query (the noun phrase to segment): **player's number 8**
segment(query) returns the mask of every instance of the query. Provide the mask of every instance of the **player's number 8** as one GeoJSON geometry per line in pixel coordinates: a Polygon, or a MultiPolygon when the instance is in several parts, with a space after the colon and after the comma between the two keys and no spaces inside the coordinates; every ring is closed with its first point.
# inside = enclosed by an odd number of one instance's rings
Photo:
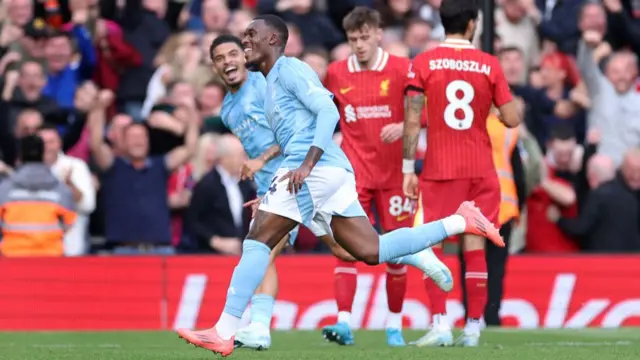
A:
{"type": "Polygon", "coordinates": [[[448,104],[445,108],[444,115],[445,123],[451,128],[457,130],[466,130],[471,128],[474,118],[474,112],[470,104],[474,98],[475,94],[474,88],[468,82],[461,80],[454,80],[448,84],[445,91],[448,104]],[[460,119],[456,118],[456,113],[459,109],[462,113],[464,118],[460,119]],[[458,97],[460,92],[463,97],[458,97]]]}

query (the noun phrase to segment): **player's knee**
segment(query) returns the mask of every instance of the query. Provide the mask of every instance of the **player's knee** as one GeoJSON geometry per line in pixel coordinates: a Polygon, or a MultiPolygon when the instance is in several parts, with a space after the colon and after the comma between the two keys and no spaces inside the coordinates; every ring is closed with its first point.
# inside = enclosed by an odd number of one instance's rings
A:
{"type": "Polygon", "coordinates": [[[475,235],[465,235],[463,238],[463,250],[468,251],[481,250],[485,248],[486,240],[484,237],[482,237],[475,235]]]}
{"type": "Polygon", "coordinates": [[[377,251],[369,251],[368,249],[364,249],[359,255],[358,253],[359,260],[363,262],[368,265],[378,265],[379,263],[379,255],[377,251]]]}

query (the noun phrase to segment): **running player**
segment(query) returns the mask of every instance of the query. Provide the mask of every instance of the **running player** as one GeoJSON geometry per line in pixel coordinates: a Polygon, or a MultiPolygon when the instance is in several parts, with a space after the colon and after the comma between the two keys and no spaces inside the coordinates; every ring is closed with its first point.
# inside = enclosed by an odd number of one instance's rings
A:
{"type": "MultiPolygon", "coordinates": [[[[275,173],[284,158],[280,154],[280,147],[276,144],[275,139],[264,113],[264,99],[266,92],[266,80],[260,72],[249,72],[246,67],[246,60],[240,39],[230,35],[223,35],[216,38],[209,48],[215,71],[222,79],[228,90],[224,100],[221,113],[222,121],[240,140],[250,160],[244,164],[241,177],[254,179],[257,186],[258,199],[264,196],[275,173]]],[[[287,242],[293,243],[297,234],[297,227],[291,234],[286,236],[273,250],[264,280],[251,299],[251,321],[249,326],[239,330],[236,336],[236,345],[258,349],[268,349],[271,343],[270,326],[273,309],[278,288],[277,272],[273,261],[287,242]]],[[[325,242],[337,257],[348,260],[355,260],[319,227],[313,231],[325,242]]]]}
{"type": "MultiPolygon", "coordinates": [[[[380,12],[367,7],[356,7],[342,21],[352,53],[346,60],[334,62],[328,68],[325,85],[333,95],[341,115],[340,128],[343,136],[342,149],[353,166],[359,200],[373,225],[375,221],[372,210],[374,204],[384,232],[412,226],[414,202],[404,196],[402,186],[402,145],[401,141],[404,115],[404,92],[410,59],[391,55],[379,47],[382,36],[380,12]]],[[[351,345],[354,340],[350,326],[351,312],[357,284],[357,264],[338,259],[334,274],[335,296],[338,309],[338,322],[323,329],[324,337],[336,342],[339,334],[339,345],[351,345]]],[[[402,310],[406,287],[406,265],[387,264],[386,289],[389,312],[386,324],[387,343],[391,346],[405,346],[402,334],[402,310]]]]}
{"type": "Polygon", "coordinates": [[[464,202],[455,213],[441,220],[413,228],[404,228],[379,236],[371,225],[358,200],[352,168],[345,155],[332,140],[333,131],[339,119],[339,114],[328,91],[321,84],[317,76],[308,65],[296,59],[282,56],[288,37],[288,30],[283,20],[273,15],[263,15],[254,19],[246,29],[243,41],[248,64],[257,67],[266,77],[265,114],[283,154],[284,159],[264,197],[243,246],[242,256],[232,276],[224,309],[215,326],[205,331],[178,330],[179,335],[188,342],[225,356],[230,355],[234,349],[234,337],[244,309],[265,275],[272,249],[292,230],[300,223],[308,225],[315,220],[327,233],[332,232],[339,244],[357,259],[371,265],[387,262],[416,266],[439,283],[446,290],[450,290],[453,284],[450,271],[429,252],[423,251],[449,236],[466,233],[488,236],[498,244],[504,245],[497,231],[474,205],[464,202]]]}
{"type": "MultiPolygon", "coordinates": [[[[516,127],[520,122],[516,104],[513,100],[507,83],[497,59],[474,48],[470,42],[474,33],[478,16],[478,9],[475,0],[444,0],[440,9],[440,16],[447,35],[445,42],[438,47],[417,56],[409,73],[409,102],[404,131],[404,189],[407,196],[418,199],[418,209],[415,219],[415,226],[437,219],[455,209],[460,201],[473,201],[488,217],[497,227],[500,200],[500,188],[492,157],[492,151],[486,123],[490,110],[494,105],[499,109],[502,122],[509,127],[516,127]],[[425,96],[428,97],[427,112],[427,148],[418,197],[418,179],[414,172],[414,162],[420,127],[420,117],[425,104],[425,96]]],[[[480,319],[483,315],[487,296],[487,272],[484,250],[485,238],[476,234],[467,234],[463,240],[463,253],[466,265],[465,281],[468,301],[467,323],[458,344],[464,346],[477,346],[480,334],[480,319]]],[[[446,295],[426,279],[426,286],[433,316],[432,329],[415,343],[419,346],[446,346],[454,344],[450,326],[445,317],[445,305],[446,295]]]]}

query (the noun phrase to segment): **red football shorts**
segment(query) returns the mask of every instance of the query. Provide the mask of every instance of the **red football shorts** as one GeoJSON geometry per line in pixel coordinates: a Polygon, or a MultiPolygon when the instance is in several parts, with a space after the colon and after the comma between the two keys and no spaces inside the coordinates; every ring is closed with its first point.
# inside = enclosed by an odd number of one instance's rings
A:
{"type": "Polygon", "coordinates": [[[382,229],[386,231],[394,230],[403,227],[411,227],[413,222],[414,206],[414,202],[405,197],[401,188],[393,189],[377,189],[357,188],[360,202],[372,224],[376,224],[372,209],[374,205],[381,223],[382,229]]]}
{"type": "Polygon", "coordinates": [[[499,228],[498,219],[501,196],[499,181],[497,175],[493,174],[492,175],[480,178],[444,180],[422,180],[420,186],[420,198],[414,221],[414,226],[429,222],[438,220],[453,214],[462,202],[467,201],[474,201],[485,216],[499,228]]]}

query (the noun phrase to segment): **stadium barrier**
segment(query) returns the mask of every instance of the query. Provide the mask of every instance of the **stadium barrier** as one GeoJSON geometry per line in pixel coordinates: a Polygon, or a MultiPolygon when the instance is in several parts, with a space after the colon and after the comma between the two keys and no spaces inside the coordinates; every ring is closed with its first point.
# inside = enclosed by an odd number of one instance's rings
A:
{"type": "MultiPolygon", "coordinates": [[[[177,257],[105,257],[16,259],[0,258],[0,330],[109,330],[170,329],[180,327],[208,327],[214,323],[222,307],[229,279],[238,258],[210,256],[181,256],[177,257]]],[[[640,256],[513,256],[509,262],[505,288],[506,292],[501,314],[506,325],[525,328],[600,327],[640,326],[640,256]]],[[[281,289],[275,309],[272,326],[277,329],[316,329],[335,320],[336,307],[333,298],[333,274],[335,259],[327,256],[285,256],[278,260],[281,289]]],[[[354,305],[353,322],[357,328],[378,329],[383,328],[386,313],[385,270],[383,266],[369,267],[362,264],[359,268],[358,289],[354,305]]],[[[404,306],[405,324],[411,328],[424,329],[429,325],[429,311],[420,272],[410,270],[407,296],[404,306]]],[[[458,283],[447,303],[450,318],[458,325],[462,324],[463,309],[460,300],[460,289],[458,283]]],[[[458,277],[458,266],[455,258],[447,258],[447,262],[458,277]]]]}

